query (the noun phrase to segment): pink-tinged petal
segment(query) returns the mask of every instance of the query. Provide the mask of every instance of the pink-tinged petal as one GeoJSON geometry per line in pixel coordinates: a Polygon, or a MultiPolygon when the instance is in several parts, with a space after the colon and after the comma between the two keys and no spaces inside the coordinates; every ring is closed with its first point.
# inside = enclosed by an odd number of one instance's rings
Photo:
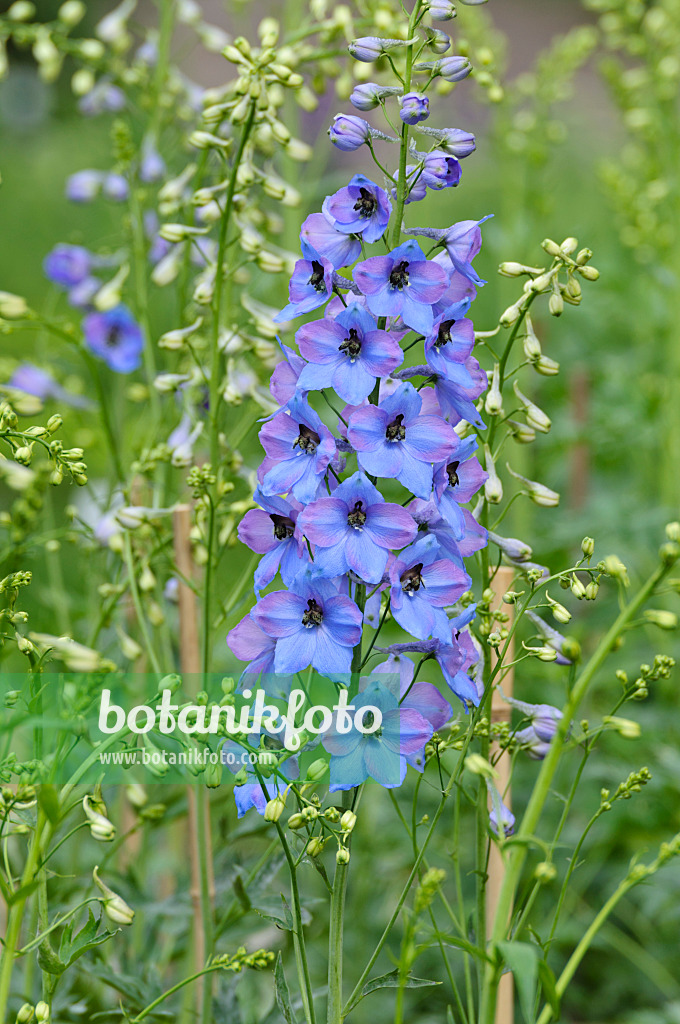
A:
{"type": "Polygon", "coordinates": [[[238,538],[253,551],[262,554],[272,550],[279,542],[275,536],[273,522],[267,513],[258,509],[247,512],[239,524],[238,529],[238,538]]]}
{"type": "Polygon", "coordinates": [[[446,291],[449,285],[449,278],[444,269],[438,264],[431,261],[421,261],[409,263],[409,288],[415,300],[424,303],[432,304],[438,301],[446,291]]]}
{"type": "Polygon", "coordinates": [[[406,442],[414,457],[429,462],[439,462],[448,458],[459,442],[456,433],[448,423],[439,417],[421,416],[410,425],[407,431],[406,442]]]}
{"type": "Polygon", "coordinates": [[[452,708],[435,686],[430,683],[422,681],[414,684],[401,706],[415,709],[430,723],[435,732],[439,730],[452,718],[452,708]]]}
{"type": "Polygon", "coordinates": [[[334,321],[326,320],[319,320],[302,326],[296,333],[296,341],[301,353],[305,359],[318,363],[332,362],[337,359],[339,346],[345,341],[346,331],[334,321]]]}
{"type": "Polygon", "coordinates": [[[373,451],[382,447],[385,441],[385,433],[388,422],[387,416],[383,409],[372,406],[364,406],[352,413],[348,426],[348,440],[357,451],[373,451]]]}
{"type": "Polygon", "coordinates": [[[406,509],[399,505],[391,503],[385,503],[368,507],[365,531],[369,532],[375,543],[387,549],[400,549],[411,543],[417,535],[418,529],[412,517],[406,509]]]}
{"type": "Polygon", "coordinates": [[[308,465],[311,461],[306,456],[290,458],[272,466],[268,470],[261,482],[261,487],[264,495],[274,495],[286,492],[297,485],[298,481],[302,478],[308,465]]]}
{"type": "Polygon", "coordinates": [[[486,529],[478,524],[470,512],[464,509],[463,514],[465,522],[465,536],[457,543],[462,557],[468,557],[477,551],[482,549],[486,544],[488,535],[486,529]]]}
{"type": "Polygon", "coordinates": [[[316,630],[302,628],[297,634],[282,637],[277,642],[275,656],[275,670],[277,674],[287,675],[306,669],[312,662],[316,648],[316,630]]]}
{"type": "Polygon", "coordinates": [[[373,295],[385,285],[393,268],[393,260],[388,256],[376,256],[368,259],[357,265],[353,271],[353,279],[364,295],[373,295]]]}
{"type": "Polygon", "coordinates": [[[442,417],[442,413],[434,387],[424,387],[419,392],[422,402],[421,414],[424,416],[433,416],[442,417]]]}
{"type": "Polygon", "coordinates": [[[259,433],[260,442],[268,455],[276,459],[284,459],[289,457],[294,448],[294,444],[299,435],[299,424],[289,415],[281,413],[268,422],[264,424],[259,433]]]}
{"type": "Polygon", "coordinates": [[[227,643],[231,651],[240,661],[250,661],[273,649],[274,643],[273,639],[261,629],[249,613],[230,631],[227,637],[227,643]]]}
{"type": "Polygon", "coordinates": [[[403,756],[407,756],[419,752],[431,738],[434,731],[430,722],[414,708],[402,706],[398,709],[385,712],[383,716],[383,728],[382,739],[388,748],[403,756]]]}
{"type": "Polygon", "coordinates": [[[307,605],[306,601],[301,597],[288,591],[277,591],[267,595],[259,601],[251,611],[252,617],[265,633],[272,637],[278,638],[295,636],[295,634],[306,631],[302,625],[302,618],[307,605]]]}
{"type": "Polygon", "coordinates": [[[380,377],[388,376],[403,360],[403,352],[397,340],[387,331],[372,331],[365,335],[362,343],[361,358],[367,370],[375,376],[380,377]]]}
{"type": "Polygon", "coordinates": [[[423,568],[422,572],[427,599],[435,606],[443,607],[454,603],[471,584],[470,578],[466,572],[452,562],[442,558],[423,568]]]}
{"type": "Polygon", "coordinates": [[[457,472],[459,479],[459,484],[453,489],[455,497],[459,502],[468,502],[480,488],[486,480],[488,475],[475,456],[467,461],[459,465],[457,472]]]}
{"type": "Polygon", "coordinates": [[[338,595],[324,602],[323,611],[323,626],[332,632],[338,643],[348,647],[353,647],[360,642],[362,631],[362,618],[360,610],[351,599],[342,595],[338,595]]]}
{"type": "Polygon", "coordinates": [[[339,539],[349,529],[347,520],[348,512],[346,503],[337,497],[322,497],[311,504],[298,516],[298,524],[307,537],[314,543],[325,547],[329,547],[337,543],[339,539]]]}

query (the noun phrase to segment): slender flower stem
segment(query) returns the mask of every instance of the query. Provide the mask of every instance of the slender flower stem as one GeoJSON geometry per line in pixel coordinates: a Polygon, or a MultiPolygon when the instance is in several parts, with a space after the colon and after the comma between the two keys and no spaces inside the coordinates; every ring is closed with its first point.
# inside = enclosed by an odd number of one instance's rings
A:
{"type": "Polygon", "coordinates": [[[216,480],[212,492],[212,505],[208,528],[204,605],[203,672],[208,673],[211,650],[213,591],[214,587],[214,566],[217,526],[216,513],[219,502],[219,416],[221,401],[221,358],[219,339],[224,288],[224,265],[238,172],[254,122],[257,106],[256,100],[252,100],[241,134],[239,144],[231,170],[220,226],[214,288],[209,399],[209,419],[210,461],[216,480]]]}
{"type": "MultiPolygon", "coordinates": [[[[407,193],[408,184],[406,174],[408,151],[409,126],[404,122],[401,132],[401,137],[399,167],[397,186],[397,201],[396,216],[392,241],[393,248],[398,246],[400,242],[404,209],[407,193]]],[[[410,92],[413,64],[413,52],[415,43],[410,43],[406,48],[406,65],[404,79],[404,93],[410,92]]],[[[409,22],[408,31],[408,39],[412,38],[418,19],[421,4],[421,0],[416,0],[409,22]]]]}
{"type": "MultiPolygon", "coordinates": [[[[543,764],[521,823],[507,856],[506,871],[498,900],[491,937],[491,953],[508,932],[514,895],[530,844],[549,793],[570,725],[595,675],[613,649],[619,637],[672,567],[662,563],[620,613],[575,682],[543,764]]],[[[497,960],[493,958],[486,964],[479,1020],[481,1024],[493,1024],[500,972],[497,960]]]]}
{"type": "Polygon", "coordinates": [[[291,853],[284,831],[277,821],[275,824],[289,869],[294,918],[294,926],[293,935],[297,968],[305,1017],[307,1024],[315,1024],[316,1019],[313,998],[313,994],[304,938],[300,899],[296,870],[296,865],[291,853]]]}
{"type": "Polygon", "coordinates": [[[349,864],[337,862],[335,871],[331,904],[329,943],[328,978],[328,997],[327,1024],[342,1024],[343,936],[345,902],[348,871],[349,864]]]}

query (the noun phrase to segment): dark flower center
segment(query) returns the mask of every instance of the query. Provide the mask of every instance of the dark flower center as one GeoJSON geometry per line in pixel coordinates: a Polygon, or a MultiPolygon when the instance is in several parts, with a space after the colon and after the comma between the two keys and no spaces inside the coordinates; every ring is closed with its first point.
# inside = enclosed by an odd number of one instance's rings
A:
{"type": "Polygon", "coordinates": [[[312,285],[316,290],[321,292],[326,291],[324,271],[322,264],[313,259],[312,264],[313,271],[308,283],[312,285]]]}
{"type": "Polygon", "coordinates": [[[355,504],[353,508],[348,514],[348,524],[356,529],[360,529],[364,526],[367,517],[366,513],[363,509],[363,504],[361,500],[358,500],[355,504]]]}
{"type": "Polygon", "coordinates": [[[299,424],[299,435],[294,443],[293,447],[298,447],[307,454],[313,454],[320,443],[320,436],[313,430],[303,424],[299,424]]]}
{"type": "Polygon", "coordinates": [[[457,461],[450,463],[447,467],[447,473],[450,487],[455,487],[461,482],[457,473],[460,463],[457,461]]]}
{"type": "Polygon", "coordinates": [[[354,205],[354,209],[361,217],[368,218],[372,216],[377,206],[377,200],[365,187],[360,187],[360,197],[354,205]]]}
{"type": "Polygon", "coordinates": [[[320,605],[311,597],[307,602],[307,608],[303,614],[302,620],[302,624],[307,628],[320,625],[323,620],[323,611],[320,605]]]}
{"type": "Polygon", "coordinates": [[[365,729],[368,730],[372,727],[375,721],[375,717],[374,712],[368,711],[364,713],[362,719],[362,723],[365,729]]]}
{"type": "Polygon", "coordinates": [[[120,344],[120,332],[118,326],[112,326],[107,329],[104,339],[104,343],[107,348],[114,348],[120,344]]]}
{"type": "Polygon", "coordinates": [[[392,422],[388,424],[385,432],[385,436],[388,441],[393,442],[403,441],[406,436],[406,429],[403,425],[403,414],[398,414],[392,422]]]}
{"type": "Polygon", "coordinates": [[[444,321],[440,324],[437,337],[435,344],[438,347],[443,346],[451,341],[451,329],[456,321],[452,319],[444,321]]]}
{"type": "Polygon", "coordinates": [[[410,568],[400,575],[400,579],[402,587],[402,591],[406,593],[414,593],[418,591],[422,585],[423,589],[425,585],[422,575],[423,563],[418,563],[410,568]]]}
{"type": "Polygon", "coordinates": [[[409,282],[409,274],[408,269],[409,265],[408,261],[403,261],[393,267],[393,268],[389,278],[389,284],[396,289],[402,290],[409,282]]]}
{"type": "Polygon", "coordinates": [[[291,537],[294,532],[294,522],[288,517],[275,514],[270,514],[270,518],[274,526],[274,535],[277,540],[285,540],[291,537]]]}
{"type": "Polygon", "coordinates": [[[355,328],[350,328],[348,336],[339,347],[339,351],[347,354],[352,361],[361,353],[361,341],[355,328]]]}

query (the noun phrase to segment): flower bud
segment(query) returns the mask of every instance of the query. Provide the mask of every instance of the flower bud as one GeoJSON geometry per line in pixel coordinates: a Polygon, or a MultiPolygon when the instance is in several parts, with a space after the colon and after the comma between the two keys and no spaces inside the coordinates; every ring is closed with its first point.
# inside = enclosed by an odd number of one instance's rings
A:
{"type": "Polygon", "coordinates": [[[285,808],[285,799],[282,795],[278,795],[272,799],[269,800],[265,808],[264,815],[264,820],[272,822],[278,822],[285,808]]]}
{"type": "Polygon", "coordinates": [[[500,371],[499,364],[495,363],[492,375],[491,384],[485,399],[485,409],[488,415],[492,416],[499,415],[502,411],[502,396],[500,388],[500,371]]]}
{"type": "Polygon", "coordinates": [[[535,361],[534,368],[539,374],[546,376],[551,376],[559,374],[560,365],[558,362],[546,356],[542,355],[535,361]]]}
{"type": "Polygon", "coordinates": [[[614,716],[604,716],[603,723],[609,726],[619,733],[623,738],[630,739],[637,739],[641,734],[641,728],[638,722],[614,716]]]}
{"type": "Polygon", "coordinates": [[[352,41],[349,45],[348,49],[351,55],[355,60],[366,63],[372,63],[389,50],[404,45],[404,41],[397,39],[385,39],[378,37],[362,37],[352,41]]]}
{"type": "Polygon", "coordinates": [[[12,21],[17,22],[28,21],[34,17],[36,12],[35,5],[27,0],[16,0],[11,4],[6,13],[7,18],[12,21]]]}
{"type": "Polygon", "coordinates": [[[34,1017],[34,1008],[31,1004],[25,1003],[19,1009],[16,1019],[16,1024],[30,1024],[34,1017]]]}
{"type": "Polygon", "coordinates": [[[98,872],[98,865],[93,868],[93,880],[104,896],[103,903],[105,913],[112,922],[123,925],[131,925],[134,918],[134,910],[117,894],[104,883],[100,878],[98,872]]]}
{"type": "Polygon", "coordinates": [[[506,423],[511,433],[513,438],[517,443],[524,444],[532,443],[536,438],[536,434],[534,429],[526,424],[511,419],[507,419],[506,423]]]}
{"type": "Polygon", "coordinates": [[[595,600],[599,591],[599,584],[594,581],[592,581],[586,585],[585,592],[585,600],[595,600]]]}
{"type": "Polygon", "coordinates": [[[565,624],[569,622],[571,618],[571,614],[565,606],[551,598],[546,591],[546,598],[551,609],[552,614],[556,621],[565,624]]]}
{"type": "Polygon", "coordinates": [[[338,114],[334,117],[333,122],[328,131],[331,142],[342,151],[355,151],[370,139],[370,127],[366,121],[353,115],[338,114]]]}
{"type": "Polygon", "coordinates": [[[469,60],[463,56],[449,56],[438,61],[435,69],[437,74],[447,82],[457,83],[467,77],[472,72],[472,66],[469,60]]]}
{"type": "Polygon", "coordinates": [[[547,238],[540,243],[542,247],[551,257],[558,257],[562,255],[559,245],[551,239],[547,238]]]}
{"type": "Polygon", "coordinates": [[[50,1008],[47,1002],[40,1000],[35,1006],[35,1015],[37,1024],[49,1024],[50,1018],[50,1008]]]}
{"type": "Polygon", "coordinates": [[[570,588],[575,597],[580,600],[585,597],[586,589],[581,580],[574,574],[572,574],[570,588]]]}
{"type": "Polygon", "coordinates": [[[553,863],[545,861],[539,863],[534,870],[534,876],[540,884],[544,884],[552,882],[557,876],[557,869],[553,863]]]}
{"type": "Polygon", "coordinates": [[[593,556],[595,542],[591,537],[585,536],[581,543],[581,549],[585,557],[589,558],[593,556]]]}
{"type": "Polygon", "coordinates": [[[316,760],[308,767],[306,777],[308,781],[314,782],[318,782],[325,776],[328,771],[328,763],[323,758],[316,760]]]}
{"type": "Polygon", "coordinates": [[[83,809],[90,825],[90,831],[93,838],[97,840],[106,842],[113,840],[116,834],[116,830],[113,824],[106,816],[106,808],[101,800],[97,800],[88,794],[83,798],[83,809]]]}
{"type": "Polygon", "coordinates": [[[510,466],[507,467],[512,476],[521,481],[524,486],[529,497],[538,505],[544,507],[556,507],[559,503],[559,493],[554,491],[546,486],[526,478],[512,470],[510,466]]]}
{"type": "Polygon", "coordinates": [[[528,424],[536,430],[545,433],[549,432],[551,425],[551,420],[545,413],[526,396],[520,390],[515,380],[512,386],[517,397],[523,406],[528,424]]]}
{"type": "Polygon", "coordinates": [[[347,865],[350,860],[350,851],[344,847],[340,847],[336,853],[336,863],[339,865],[347,865]]]}
{"type": "Polygon", "coordinates": [[[82,20],[86,13],[86,8],[85,3],[80,0],[68,0],[60,6],[57,14],[58,20],[69,28],[73,28],[82,20]]]}
{"type": "Polygon", "coordinates": [[[341,830],[346,833],[352,832],[356,824],[357,818],[356,814],[350,810],[345,810],[340,819],[341,830]]]}
{"type": "Polygon", "coordinates": [[[549,301],[549,311],[551,315],[558,317],[564,312],[564,301],[562,296],[558,291],[554,291],[551,295],[549,301]]]}
{"type": "Polygon", "coordinates": [[[675,522],[668,523],[665,528],[665,532],[668,540],[676,542],[680,541],[680,522],[674,521],[675,522]]]}
{"type": "Polygon", "coordinates": [[[594,267],[587,265],[578,268],[578,272],[587,280],[592,281],[597,281],[600,275],[598,270],[594,267]]]}
{"type": "Polygon", "coordinates": [[[323,850],[326,842],[320,837],[313,837],[308,843],[306,849],[306,853],[313,858],[317,857],[323,850]]]}
{"type": "Polygon", "coordinates": [[[433,20],[440,21],[448,21],[456,18],[456,10],[453,4],[450,0],[431,0],[427,5],[428,13],[433,20]]]}
{"type": "Polygon", "coordinates": [[[24,298],[9,292],[0,291],[0,317],[7,319],[16,319],[25,316],[28,311],[28,306],[24,298]]]}
{"type": "Polygon", "coordinates": [[[659,627],[665,630],[673,630],[677,628],[678,624],[678,616],[674,613],[666,610],[646,609],[643,614],[645,619],[650,623],[659,627]]]}
{"type": "Polygon", "coordinates": [[[511,327],[519,318],[521,310],[521,299],[519,303],[513,304],[504,310],[499,319],[500,325],[504,327],[511,327]]]}

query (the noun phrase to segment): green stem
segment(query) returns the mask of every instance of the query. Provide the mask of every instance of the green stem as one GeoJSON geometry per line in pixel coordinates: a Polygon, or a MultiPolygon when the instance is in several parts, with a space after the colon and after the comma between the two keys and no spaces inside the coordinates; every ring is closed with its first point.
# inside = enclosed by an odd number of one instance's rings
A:
{"type": "Polygon", "coordinates": [[[211,651],[212,613],[214,582],[214,564],[217,523],[216,513],[219,502],[219,476],[218,472],[219,450],[219,416],[221,401],[220,382],[221,384],[219,339],[224,287],[224,265],[238,171],[254,123],[257,106],[256,100],[252,100],[242,131],[238,148],[233,163],[225,199],[225,205],[220,224],[213,301],[213,313],[209,399],[209,420],[210,462],[215,479],[212,491],[212,504],[207,545],[208,553],[206,565],[204,609],[203,672],[208,673],[211,651]]]}
{"type": "Polygon", "coordinates": [[[328,1024],[341,1024],[342,1020],[343,939],[344,915],[348,869],[348,864],[337,862],[335,871],[331,904],[329,943],[328,984],[328,999],[327,1020],[328,1024]]]}
{"type": "Polygon", "coordinates": [[[161,674],[161,668],[154,649],[152,639],[142,605],[141,599],[136,577],[131,543],[129,531],[124,530],[124,556],[129,578],[130,590],[136,615],[148,658],[155,673],[161,674]]]}
{"type": "Polygon", "coordinates": [[[289,869],[295,926],[293,931],[293,935],[298,976],[300,983],[303,1007],[307,1024],[315,1024],[316,1020],[313,999],[313,994],[304,938],[299,891],[297,880],[296,865],[291,853],[284,831],[277,821],[275,824],[289,869]]]}
{"type": "MultiPolygon", "coordinates": [[[[649,578],[634,597],[621,611],[576,680],[537,780],[521,823],[507,856],[506,870],[497,905],[491,937],[492,950],[508,933],[514,896],[522,869],[545,803],[548,797],[570,726],[593,678],[615,646],[621,634],[672,567],[662,564],[649,578]]],[[[481,1024],[494,1024],[497,989],[500,975],[497,959],[486,964],[479,1020],[481,1024]]]]}
{"type": "Polygon", "coordinates": [[[33,880],[40,857],[42,833],[46,823],[43,813],[39,811],[35,829],[20,884],[19,895],[8,910],[7,929],[0,964],[0,1021],[6,1021],[15,952],[18,944],[25,907],[28,897],[27,888],[33,880]]]}
{"type": "MultiPolygon", "coordinates": [[[[406,170],[408,153],[408,146],[409,126],[403,123],[401,133],[400,154],[397,187],[397,203],[395,223],[393,232],[392,243],[393,249],[400,244],[404,209],[407,192],[406,170]]],[[[411,86],[414,42],[406,46],[406,66],[404,78],[404,93],[409,93],[411,86]]],[[[410,40],[413,36],[422,0],[416,0],[409,21],[408,34],[410,40]]]]}
{"type": "Polygon", "coordinates": [[[131,1024],[137,1024],[145,1018],[159,1005],[174,993],[205,975],[216,971],[222,969],[221,965],[211,965],[189,976],[176,984],[158,997],[131,1020],[131,1024]]]}

